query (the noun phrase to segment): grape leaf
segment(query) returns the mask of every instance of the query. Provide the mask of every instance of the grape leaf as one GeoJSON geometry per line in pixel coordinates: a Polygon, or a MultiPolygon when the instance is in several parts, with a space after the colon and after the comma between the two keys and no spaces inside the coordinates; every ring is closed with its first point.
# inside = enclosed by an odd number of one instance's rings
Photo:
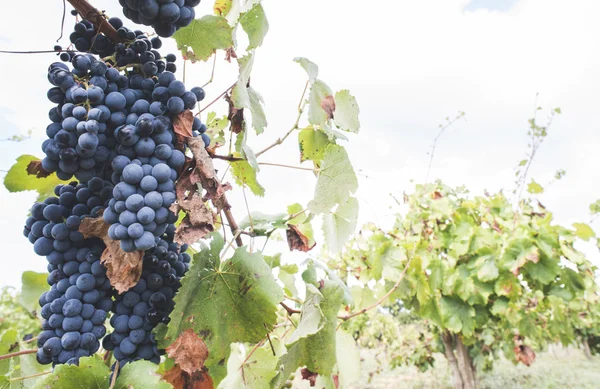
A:
{"type": "Polygon", "coordinates": [[[360,353],[355,340],[349,333],[340,330],[336,332],[336,350],[337,368],[339,372],[339,383],[341,388],[348,388],[353,383],[360,379],[361,365],[360,353]]]}
{"type": "Polygon", "coordinates": [[[218,389],[270,389],[270,382],[276,374],[277,357],[272,353],[271,348],[259,347],[247,358],[245,348],[239,344],[235,343],[231,345],[231,353],[227,365],[228,374],[223,381],[219,384],[218,389]]]}
{"type": "Polygon", "coordinates": [[[261,95],[252,87],[247,88],[249,99],[249,107],[252,117],[252,127],[255,131],[258,136],[263,133],[268,124],[264,110],[263,105],[264,105],[264,101],[261,95]]]}
{"type": "Polygon", "coordinates": [[[312,126],[308,126],[300,131],[298,135],[298,139],[301,156],[301,163],[307,160],[311,160],[318,164],[323,160],[326,147],[333,143],[324,132],[312,126]]]}
{"type": "Polygon", "coordinates": [[[31,155],[22,155],[17,158],[16,162],[9,170],[4,179],[4,185],[8,191],[12,193],[24,191],[34,190],[38,192],[38,197],[37,201],[42,201],[46,198],[54,195],[54,187],[62,182],[53,172],[50,176],[43,178],[38,178],[34,175],[29,175],[27,172],[27,168],[32,161],[39,161],[39,159],[31,155]]]}
{"type": "Polygon", "coordinates": [[[183,331],[190,328],[203,339],[209,350],[209,356],[205,363],[214,382],[218,384],[225,375],[225,364],[230,352],[230,344],[234,342],[260,342],[277,321],[277,306],[283,298],[282,290],[273,277],[271,270],[260,253],[248,253],[245,247],[238,248],[231,259],[222,262],[220,256],[225,242],[219,233],[213,233],[211,246],[194,255],[191,268],[182,280],[182,285],[175,297],[175,310],[170,314],[171,321],[165,331],[164,327],[157,333],[160,344],[165,347],[174,342],[183,331]]]}
{"type": "MultiPolygon", "coordinates": [[[[10,329],[0,333],[0,355],[3,355],[13,351],[19,351],[17,350],[12,350],[13,345],[18,341],[18,334],[16,330],[10,329]]],[[[11,359],[5,359],[0,361],[0,375],[6,374],[10,372],[11,359]]]]}
{"type": "Polygon", "coordinates": [[[182,51],[183,57],[195,62],[199,60],[207,61],[217,49],[226,49],[233,46],[233,29],[223,16],[206,15],[201,18],[193,20],[189,25],[178,30],[173,36],[176,41],[178,49],[182,51]]]}
{"type": "MultiPolygon", "coordinates": [[[[312,83],[309,95],[309,104],[308,119],[310,124],[317,125],[322,125],[328,122],[331,117],[331,104],[328,102],[333,99],[333,93],[327,84],[320,80],[316,80],[312,83]]],[[[335,109],[335,104],[332,109],[335,109]]]]}
{"type": "Polygon", "coordinates": [[[335,103],[336,107],[334,120],[337,127],[345,131],[356,133],[360,130],[359,113],[359,108],[357,103],[355,97],[350,94],[348,90],[342,90],[335,93],[335,103]]]}
{"type": "Polygon", "coordinates": [[[231,173],[234,178],[235,182],[240,186],[247,186],[251,191],[254,194],[261,197],[265,195],[265,190],[260,184],[257,180],[257,173],[255,169],[250,165],[248,161],[244,160],[240,161],[236,161],[230,162],[231,168],[231,173]]]}
{"type": "Polygon", "coordinates": [[[531,183],[528,184],[528,186],[527,191],[532,194],[538,194],[543,193],[544,190],[542,186],[534,180],[532,179],[531,183]]]}
{"type": "Polygon", "coordinates": [[[252,50],[263,44],[263,40],[269,29],[269,25],[262,5],[259,3],[253,6],[250,10],[241,15],[238,21],[248,36],[249,40],[249,44],[246,50],[252,50]]]}
{"type": "Polygon", "coordinates": [[[298,63],[307,73],[309,77],[309,79],[311,83],[315,81],[318,76],[318,67],[316,64],[309,60],[305,58],[301,57],[296,57],[298,58],[294,58],[294,61],[298,63]]]}
{"type": "Polygon", "coordinates": [[[327,147],[325,151],[323,161],[320,168],[316,185],[314,199],[308,203],[308,207],[311,211],[317,214],[326,212],[330,210],[337,204],[344,204],[350,196],[350,194],[355,192],[358,186],[356,175],[349,160],[345,150],[342,146],[332,144],[327,147]]]}
{"type": "Polygon", "coordinates": [[[222,16],[226,16],[229,12],[231,10],[232,4],[232,0],[215,0],[215,2],[213,6],[213,10],[215,14],[215,15],[222,16]]]}
{"type": "MultiPolygon", "coordinates": [[[[82,388],[91,389],[108,389],[110,370],[99,357],[82,357],[79,362],[79,366],[62,364],[56,366],[52,374],[37,383],[36,389],[78,389],[82,388]]],[[[143,386],[138,386],[139,389],[143,389],[143,386]]],[[[118,386],[119,389],[123,388],[123,386],[118,386]]],[[[131,388],[136,388],[132,385],[131,388]]]]}
{"type": "Polygon", "coordinates": [[[329,280],[325,280],[320,283],[314,283],[316,275],[308,273],[314,273],[314,268],[309,265],[309,269],[303,275],[306,282],[306,297],[302,309],[301,316],[296,329],[286,345],[288,351],[280,359],[278,368],[279,373],[274,380],[274,387],[279,387],[298,367],[305,366],[312,372],[322,375],[327,375],[331,374],[336,363],[336,333],[337,315],[344,298],[344,291],[339,283],[329,280]]]}
{"type": "Polygon", "coordinates": [[[252,232],[259,236],[265,236],[274,229],[286,229],[287,227],[285,222],[287,217],[286,213],[271,215],[256,211],[250,213],[250,215],[241,220],[238,225],[240,229],[247,229],[248,227],[252,227],[252,232]]]}
{"type": "Polygon", "coordinates": [[[19,301],[29,312],[34,311],[39,308],[39,296],[50,289],[47,281],[48,273],[38,273],[31,271],[26,271],[22,273],[22,283],[21,292],[19,297],[19,301]]]}
{"type": "Polygon", "coordinates": [[[358,215],[358,201],[353,197],[349,197],[345,203],[339,205],[335,211],[331,211],[323,215],[323,233],[325,238],[325,242],[332,252],[339,252],[350,236],[355,231],[358,215]]]}
{"type": "Polygon", "coordinates": [[[158,366],[152,362],[146,361],[137,361],[135,362],[126,364],[120,371],[114,387],[116,389],[146,389],[150,388],[155,389],[169,389],[174,388],[170,384],[162,380],[160,375],[156,373],[158,366]]]}
{"type": "Polygon", "coordinates": [[[440,310],[443,322],[450,331],[457,333],[461,333],[467,336],[472,335],[475,327],[475,309],[468,304],[458,299],[444,296],[440,301],[440,310]]]}
{"type": "Polygon", "coordinates": [[[250,107],[250,98],[247,87],[254,62],[254,53],[250,53],[245,56],[237,59],[238,63],[239,73],[238,80],[231,93],[231,100],[234,107],[238,109],[250,107]]]}
{"type": "Polygon", "coordinates": [[[215,112],[212,111],[208,113],[206,121],[207,130],[206,133],[211,137],[211,143],[208,149],[214,152],[215,149],[222,146],[226,144],[225,134],[224,130],[229,125],[229,121],[226,114],[221,118],[217,118],[215,112]]]}
{"type": "Polygon", "coordinates": [[[591,227],[587,224],[583,223],[573,223],[573,227],[575,228],[575,235],[576,235],[581,239],[587,241],[592,238],[595,237],[595,233],[591,227]]]}

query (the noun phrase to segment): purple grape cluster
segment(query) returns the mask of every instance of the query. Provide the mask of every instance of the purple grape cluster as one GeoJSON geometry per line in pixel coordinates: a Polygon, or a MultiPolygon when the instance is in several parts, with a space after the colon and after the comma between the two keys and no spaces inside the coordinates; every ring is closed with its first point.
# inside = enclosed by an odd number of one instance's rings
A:
{"type": "Polygon", "coordinates": [[[126,17],[135,23],[153,27],[158,36],[165,37],[171,37],[179,28],[187,26],[195,19],[195,14],[194,7],[200,3],[200,0],[119,0],[120,5],[123,7],[123,12],[126,17]]]}

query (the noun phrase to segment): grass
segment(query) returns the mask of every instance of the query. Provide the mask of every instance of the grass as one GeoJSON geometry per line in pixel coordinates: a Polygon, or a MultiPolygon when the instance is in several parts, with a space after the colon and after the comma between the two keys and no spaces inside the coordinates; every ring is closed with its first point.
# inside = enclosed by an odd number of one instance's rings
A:
{"type": "MultiPolygon", "coordinates": [[[[479,373],[480,389],[593,389],[600,388],[600,356],[588,361],[580,350],[555,346],[549,351],[539,354],[534,364],[529,367],[520,364],[516,366],[505,360],[497,361],[493,371],[486,373],[479,373]]],[[[437,355],[435,368],[421,374],[415,367],[402,367],[375,375],[369,380],[370,373],[376,369],[377,365],[372,355],[366,350],[363,356],[362,377],[360,382],[354,385],[351,389],[452,389],[451,378],[451,371],[442,355],[437,355]]]]}

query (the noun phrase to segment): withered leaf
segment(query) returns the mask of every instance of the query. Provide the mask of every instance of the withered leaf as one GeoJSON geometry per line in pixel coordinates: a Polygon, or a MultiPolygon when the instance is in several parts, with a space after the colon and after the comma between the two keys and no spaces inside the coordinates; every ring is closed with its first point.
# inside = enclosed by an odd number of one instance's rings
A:
{"type": "Polygon", "coordinates": [[[204,141],[199,137],[189,139],[187,143],[193,154],[196,163],[195,166],[196,173],[200,180],[202,187],[206,192],[203,198],[203,201],[220,198],[227,190],[231,189],[230,184],[221,184],[216,176],[216,174],[212,160],[206,150],[204,141]]]}
{"type": "Polygon", "coordinates": [[[287,239],[290,250],[296,250],[304,252],[310,251],[316,244],[316,242],[311,246],[309,246],[309,238],[304,235],[298,228],[298,227],[294,225],[288,224],[288,228],[286,231],[287,239]]]}
{"type": "Polygon", "coordinates": [[[514,350],[517,362],[521,362],[527,366],[530,366],[535,361],[536,357],[535,353],[531,347],[524,345],[516,346],[515,345],[514,350]]]}
{"type": "Polygon", "coordinates": [[[178,144],[183,145],[189,139],[193,137],[192,128],[194,117],[193,113],[189,110],[185,110],[178,115],[174,117],[173,122],[174,131],[176,135],[178,144]]]}
{"type": "Polygon", "coordinates": [[[190,375],[184,371],[176,364],[173,368],[165,372],[163,376],[164,380],[170,383],[174,389],[214,389],[214,384],[205,367],[202,371],[198,371],[190,375]]]}
{"type": "Polygon", "coordinates": [[[231,62],[231,59],[235,59],[238,58],[236,53],[233,47],[229,47],[225,52],[226,52],[225,59],[227,62],[231,62]]]}
{"type": "Polygon", "coordinates": [[[238,134],[245,130],[244,113],[244,108],[239,108],[241,109],[236,108],[229,95],[226,95],[225,97],[229,105],[229,109],[228,118],[230,122],[230,130],[235,133],[238,134]]]}
{"type": "Polygon", "coordinates": [[[201,372],[204,366],[204,363],[208,357],[209,353],[207,346],[201,338],[196,335],[193,329],[188,329],[179,335],[179,338],[165,349],[169,357],[175,360],[182,370],[191,375],[195,372],[201,372]]]}
{"type": "Polygon", "coordinates": [[[300,372],[303,380],[305,380],[309,381],[311,387],[313,387],[316,385],[316,381],[318,377],[318,373],[316,373],[312,372],[306,368],[302,368],[300,372]]]}
{"type": "Polygon", "coordinates": [[[43,178],[47,177],[53,173],[47,171],[43,169],[41,160],[34,160],[29,163],[26,170],[29,175],[34,175],[38,178],[43,178]]]}
{"type": "Polygon", "coordinates": [[[438,191],[436,191],[432,193],[432,198],[436,200],[441,198],[444,196],[438,191]]]}
{"type": "Polygon", "coordinates": [[[320,104],[321,108],[326,112],[328,119],[333,119],[334,117],[334,113],[336,106],[334,97],[330,95],[326,95],[323,99],[320,104]]]}
{"type": "Polygon", "coordinates": [[[84,238],[96,237],[102,239],[106,247],[101,257],[101,263],[107,268],[107,276],[111,284],[119,293],[123,293],[137,284],[141,275],[142,271],[143,258],[144,252],[139,250],[134,252],[128,253],[121,250],[120,243],[109,238],[108,233],[109,226],[100,215],[98,218],[84,218],[80,224],[79,231],[83,234],[84,238]]]}

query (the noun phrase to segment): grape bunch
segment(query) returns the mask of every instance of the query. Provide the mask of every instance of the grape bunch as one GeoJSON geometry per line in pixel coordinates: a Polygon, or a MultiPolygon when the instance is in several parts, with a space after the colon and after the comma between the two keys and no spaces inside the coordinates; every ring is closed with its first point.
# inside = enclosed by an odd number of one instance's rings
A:
{"type": "Polygon", "coordinates": [[[57,363],[76,363],[80,357],[92,355],[100,346],[99,342],[106,333],[104,322],[112,306],[112,288],[106,274],[106,269],[100,262],[100,257],[105,247],[102,241],[96,238],[87,239],[78,231],[81,220],[91,214],[96,214],[107,205],[112,192],[112,184],[105,182],[99,178],[93,178],[88,185],[73,182],[67,185],[60,185],[55,188],[56,197],[49,197],[43,202],[35,204],[24,228],[24,233],[33,244],[36,254],[47,257],[49,275],[47,280],[52,289],[40,296],[41,315],[44,320],[42,324],[42,331],[38,337],[37,361],[42,364],[57,363]]]}
{"type": "MultiPolygon", "coordinates": [[[[141,32],[128,30],[119,19],[112,17],[109,21],[126,43],[113,43],[87,20],[79,22],[70,38],[77,50],[89,52],[77,54],[70,51],[61,56],[64,62],[53,62],[48,69],[48,80],[54,86],[48,90],[47,97],[55,105],[49,112],[50,124],[45,131],[48,137],[42,144],[43,153],[42,168],[65,181],[74,177],[79,181],[55,187],[55,196],[34,205],[25,225],[24,234],[33,245],[34,252],[47,258],[50,290],[40,297],[41,315],[44,320],[38,342],[37,360],[43,364],[77,364],[80,357],[94,354],[102,343],[105,349],[113,350],[117,360],[123,363],[144,358],[158,363],[161,355],[151,332],[160,323],[167,323],[174,306],[173,298],[179,287],[181,278],[189,268],[190,259],[186,245],[180,247],[174,241],[176,215],[169,208],[176,201],[175,186],[185,162],[186,146],[178,142],[173,125],[175,118],[186,110],[191,110],[206,96],[199,86],[188,90],[175,76],[175,55],[169,54],[163,59],[158,51],[162,44],[159,37],[150,39],[141,32]],[[144,251],[142,274],[137,285],[119,296],[111,285],[100,259],[106,245],[98,238],[85,239],[79,228],[83,218],[101,216],[109,224],[108,237],[119,242],[123,252],[144,251]],[[107,337],[104,322],[112,311],[110,321],[114,331],[107,337]]],[[[183,21],[199,1],[161,1],[160,10],[168,3],[167,10],[176,6],[183,21]]],[[[200,136],[208,148],[210,141],[206,126],[195,116],[192,126],[192,136],[200,136]]],[[[139,6],[153,3],[140,1],[139,6]]]]}
{"type": "Polygon", "coordinates": [[[170,313],[174,307],[173,298],[180,285],[180,279],[189,268],[190,256],[182,251],[188,250],[186,245],[180,247],[172,241],[175,226],[171,224],[167,233],[159,242],[156,248],[146,251],[144,258],[142,276],[136,285],[130,290],[116,298],[114,307],[115,309],[111,321],[114,331],[103,339],[103,347],[108,350],[112,350],[116,359],[122,364],[141,359],[145,359],[158,363],[163,352],[158,349],[152,330],[160,323],[168,323],[170,313]]]}
{"type": "Polygon", "coordinates": [[[123,12],[126,17],[135,23],[153,27],[158,36],[165,37],[171,37],[179,28],[187,26],[195,19],[195,12],[193,7],[197,6],[201,0],[119,0],[120,5],[123,7],[123,12]]]}

